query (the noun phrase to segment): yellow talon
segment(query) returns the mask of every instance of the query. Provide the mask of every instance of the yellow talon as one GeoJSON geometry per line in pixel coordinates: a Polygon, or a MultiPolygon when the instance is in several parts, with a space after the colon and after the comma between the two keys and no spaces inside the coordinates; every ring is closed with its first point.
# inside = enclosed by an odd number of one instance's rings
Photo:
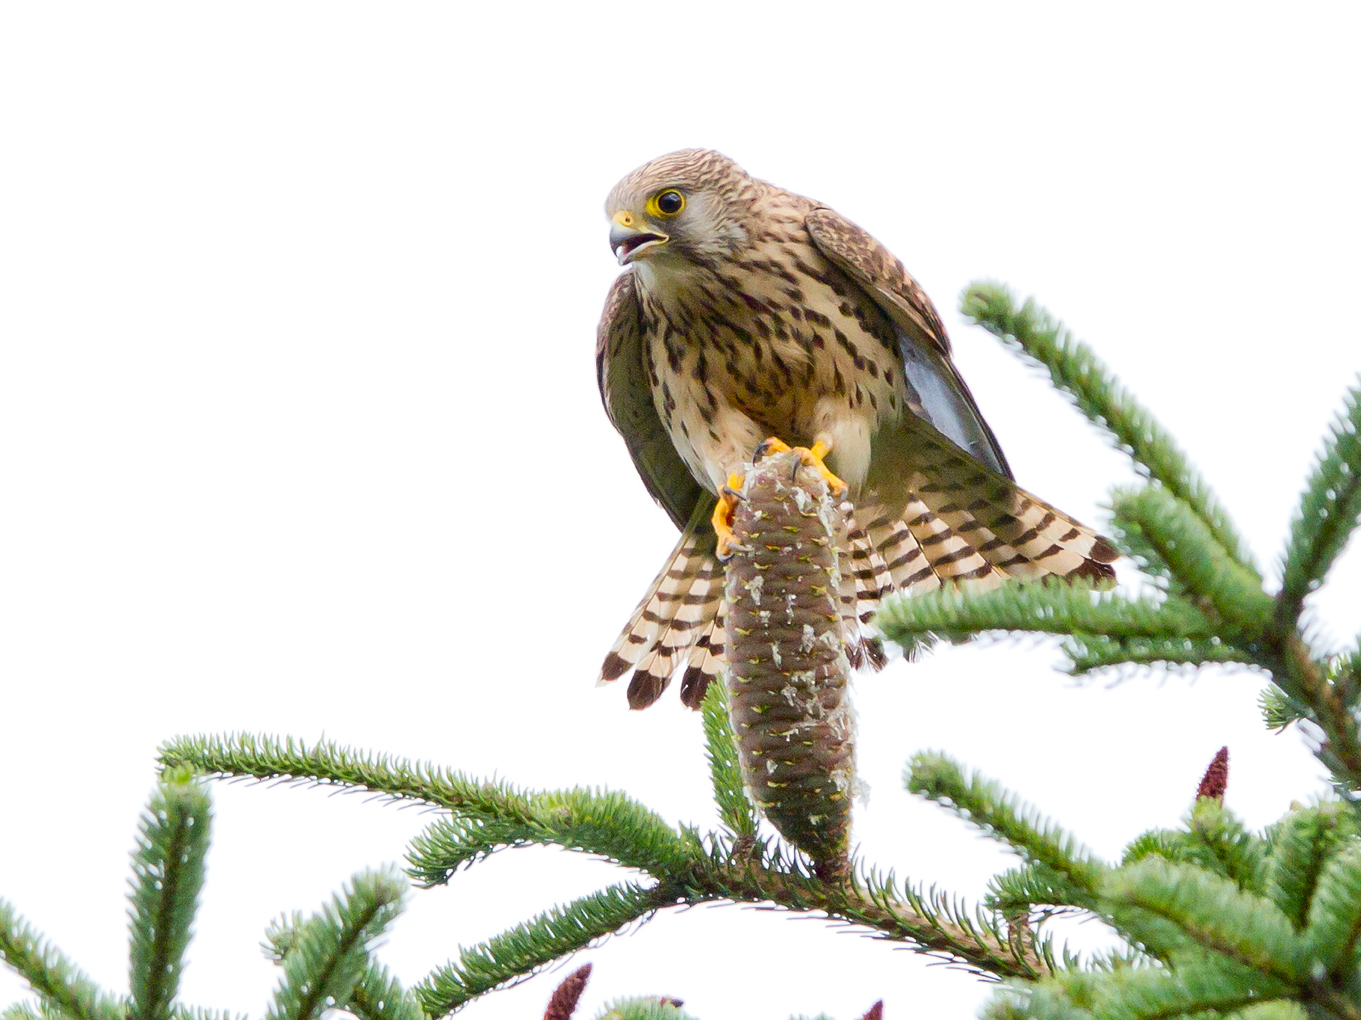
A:
{"type": "Polygon", "coordinates": [[[727,485],[720,491],[718,501],[712,516],[712,524],[717,536],[716,556],[722,562],[730,558],[737,547],[733,537],[732,519],[736,505],[740,498],[739,492],[744,482],[744,476],[731,472],[727,485]]]}
{"type": "Polygon", "coordinates": [[[753,459],[759,461],[767,456],[791,451],[797,454],[802,464],[816,470],[827,485],[832,496],[838,497],[845,493],[848,487],[846,483],[829,470],[823,459],[830,454],[832,447],[826,440],[818,439],[811,448],[799,447],[793,449],[777,437],[769,437],[757,447],[753,459]]]}

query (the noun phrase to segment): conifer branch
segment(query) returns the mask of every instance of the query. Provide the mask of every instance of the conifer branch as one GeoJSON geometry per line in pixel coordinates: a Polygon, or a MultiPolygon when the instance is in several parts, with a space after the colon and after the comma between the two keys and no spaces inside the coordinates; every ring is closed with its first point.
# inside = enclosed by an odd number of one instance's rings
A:
{"type": "MultiPolygon", "coordinates": [[[[362,975],[349,994],[348,999],[337,1004],[353,1013],[361,1020],[426,1020],[416,1000],[390,973],[386,967],[374,960],[368,959],[362,975]]],[[[304,928],[310,923],[298,910],[274,920],[268,925],[262,948],[269,959],[281,965],[292,950],[304,928]]]]}
{"type": "Polygon", "coordinates": [[[450,1013],[475,998],[497,988],[509,986],[533,976],[543,965],[582,949],[678,900],[675,885],[658,885],[650,889],[627,883],[614,885],[548,911],[479,945],[460,949],[458,960],[445,964],[412,989],[424,1012],[433,1017],[450,1013]]]}
{"type": "Polygon", "coordinates": [[[1164,638],[1209,637],[1215,633],[1214,623],[1187,601],[1171,597],[1164,600],[1130,599],[1104,592],[1095,592],[1085,584],[1047,580],[1035,582],[1013,582],[988,592],[968,594],[951,585],[913,596],[894,595],[885,598],[874,622],[890,640],[929,632],[951,637],[963,637],[989,630],[1025,631],[1051,634],[1095,633],[1117,638],[1164,638]]]}
{"type": "Polygon", "coordinates": [[[444,883],[458,867],[484,858],[499,848],[549,844],[599,856],[661,877],[689,869],[694,851],[659,816],[619,792],[576,789],[532,794],[524,797],[528,812],[519,811],[505,817],[487,813],[456,814],[436,821],[414,839],[408,855],[411,876],[425,886],[444,883]]]}
{"type": "Polygon", "coordinates": [[[1175,957],[1186,952],[1189,945],[1196,945],[1286,985],[1298,987],[1308,978],[1308,946],[1295,932],[1287,916],[1270,900],[1239,888],[1234,882],[1196,867],[1151,856],[1106,874],[1101,893],[1114,922],[1159,955],[1175,957]]]}
{"type": "Polygon", "coordinates": [[[386,967],[370,959],[363,974],[352,990],[344,1007],[361,1020],[427,1020],[414,995],[405,989],[386,967]]]}
{"type": "Polygon", "coordinates": [[[1006,287],[990,282],[974,282],[961,297],[961,313],[1024,354],[1028,360],[1047,369],[1055,385],[1071,395],[1080,410],[1096,424],[1109,432],[1118,448],[1130,455],[1138,468],[1163,485],[1170,493],[1184,501],[1240,566],[1255,573],[1250,555],[1210,488],[1191,465],[1173,438],[1124,388],[1086,344],[1076,340],[1066,328],[1031,299],[1018,309],[1014,297],[1006,287]]]}
{"type": "Polygon", "coordinates": [[[282,961],[283,974],[266,1017],[270,1020],[315,1020],[326,1008],[349,1001],[352,993],[368,971],[368,945],[379,937],[401,910],[406,886],[398,876],[388,871],[359,873],[348,888],[335,896],[323,909],[298,928],[282,961]]]}
{"type": "Polygon", "coordinates": [[[1270,867],[1266,893],[1299,930],[1305,927],[1321,872],[1336,851],[1357,839],[1358,829],[1355,813],[1334,802],[1293,811],[1274,827],[1271,844],[1270,867]]]}
{"type": "MultiPolygon", "coordinates": [[[[1257,1012],[1263,1005],[1274,1006],[1279,1002],[1262,1003],[1264,995],[1285,995],[1290,988],[1255,974],[1249,984],[1243,980],[1243,969],[1213,961],[1200,961],[1188,964],[1174,973],[1160,969],[1138,967],[1098,976],[1087,972],[1064,972],[1036,986],[1012,989],[995,999],[983,1013],[988,1020],[1064,1020],[1122,1018],[1130,1020],[1171,1020],[1175,1018],[1246,1017],[1248,1008],[1256,1020],[1265,1020],[1278,1014],[1257,1012]]],[[[1303,1020],[1303,1014],[1286,1012],[1286,1016],[1303,1020]]]]}
{"type": "Polygon", "coordinates": [[[203,864],[210,839],[211,810],[207,794],[191,775],[180,775],[162,782],[153,794],[147,810],[142,816],[131,882],[130,994],[128,1020],[165,1020],[177,992],[183,956],[191,936],[191,928],[204,878],[203,864]]]}
{"type": "Polygon", "coordinates": [[[946,894],[933,889],[923,892],[904,882],[900,887],[893,875],[847,873],[844,881],[824,881],[797,860],[758,840],[752,853],[734,856],[729,848],[718,842],[705,866],[686,878],[686,903],[722,900],[767,904],[794,911],[819,913],[868,928],[877,937],[904,942],[919,952],[949,960],[986,977],[1041,977],[1056,966],[1048,945],[1027,932],[1013,937],[1000,929],[998,919],[981,912],[972,917],[946,894]]]}
{"type": "Polygon", "coordinates": [[[325,740],[310,743],[290,737],[281,740],[270,735],[241,734],[178,737],[162,745],[157,756],[163,768],[187,767],[209,775],[290,781],[349,787],[403,800],[415,800],[454,811],[465,811],[496,817],[522,816],[529,821],[532,811],[527,798],[505,784],[477,782],[460,773],[426,763],[359,751],[325,740]]]}
{"type": "Polygon", "coordinates": [[[72,1020],[126,1020],[126,1006],[118,999],[104,992],[20,917],[7,901],[0,899],[0,958],[22,978],[48,1003],[65,1013],[72,1020]]]}
{"type": "Polygon", "coordinates": [[[1326,861],[1320,873],[1309,907],[1307,926],[1304,933],[1312,958],[1322,963],[1332,974],[1343,968],[1354,972],[1358,964],[1357,944],[1361,936],[1361,848],[1350,842],[1346,847],[1326,861]]]}
{"type": "Polygon", "coordinates": [[[1309,705],[1311,717],[1325,733],[1326,740],[1315,752],[1334,773],[1338,786],[1345,791],[1361,790],[1361,743],[1356,716],[1353,709],[1357,693],[1350,684],[1333,682],[1310,656],[1302,639],[1297,633],[1281,637],[1274,635],[1262,661],[1271,671],[1276,682],[1288,695],[1309,705]]]}
{"type": "Polygon", "coordinates": [[[729,702],[726,682],[710,683],[702,706],[702,714],[707,758],[709,762],[712,786],[721,821],[727,832],[737,839],[755,839],[758,823],[754,808],[745,791],[735,737],[729,715],[729,702]]]}
{"type": "Polygon", "coordinates": [[[1092,891],[1070,880],[1066,875],[1039,863],[1034,863],[994,875],[989,882],[989,890],[983,905],[1003,916],[1008,917],[1023,913],[1028,915],[1038,910],[1048,913],[1076,909],[1096,911],[1096,899],[1092,891]]]}
{"type": "Polygon", "coordinates": [[[1088,894],[1094,893],[1106,866],[1078,841],[1000,785],[975,773],[967,773],[954,761],[937,753],[923,752],[913,756],[905,771],[904,780],[909,791],[947,806],[964,819],[1012,847],[1024,860],[1053,870],[1088,894]]]}
{"type": "Polygon", "coordinates": [[[696,1020],[692,1016],[670,1001],[656,998],[645,998],[620,1001],[608,1004],[597,1020],[696,1020]]]}
{"type": "Polygon", "coordinates": [[[1121,865],[1129,865],[1153,855],[1168,861],[1188,864],[1231,880],[1240,888],[1255,894],[1266,894],[1269,884],[1266,842],[1245,829],[1240,820],[1219,801],[1208,798],[1198,798],[1188,815],[1185,828],[1180,830],[1153,829],[1136,838],[1127,848],[1121,865]]]}
{"type": "Polygon", "coordinates": [[[1344,408],[1331,426],[1329,436],[1308,481],[1298,510],[1291,523],[1290,536],[1284,558],[1282,587],[1278,597],[1278,624],[1282,633],[1296,629],[1305,597],[1319,586],[1361,518],[1361,382],[1351,388],[1344,399],[1344,408]]]}
{"type": "Polygon", "coordinates": [[[1192,507],[1160,488],[1147,487],[1118,497],[1115,504],[1124,517],[1137,523],[1145,537],[1180,581],[1206,604],[1211,605],[1234,632],[1256,637],[1264,632],[1272,617],[1272,598],[1262,590],[1260,577],[1251,569],[1242,565],[1223,545],[1192,507]]]}
{"type": "Polygon", "coordinates": [[[1205,638],[1149,638],[1133,637],[1120,639],[1085,633],[1074,635],[1060,646],[1070,663],[1068,670],[1070,675],[1081,676],[1094,671],[1113,667],[1147,665],[1180,666],[1199,666],[1212,663],[1254,664],[1254,658],[1250,653],[1216,636],[1205,638]]]}

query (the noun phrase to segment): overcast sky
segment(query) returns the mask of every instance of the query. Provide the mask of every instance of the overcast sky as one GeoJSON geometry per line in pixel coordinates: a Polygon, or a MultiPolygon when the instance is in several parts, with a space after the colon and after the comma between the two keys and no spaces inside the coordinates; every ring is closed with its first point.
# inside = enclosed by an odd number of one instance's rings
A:
{"type": "MultiPolygon", "coordinates": [[[[924,284],[953,332],[958,362],[1024,486],[1098,526],[1104,494],[1133,473],[1059,396],[956,311],[958,293],[974,278],[1002,279],[1065,319],[1185,444],[1272,575],[1310,461],[1360,364],[1357,15],[1355,6],[1149,5],[1113,5],[839,4],[510,5],[235,2],[227,4],[5,4],[0,10],[0,730],[9,770],[0,798],[0,894],[108,988],[126,991],[125,883],[136,818],[153,783],[156,744],[177,734],[246,731],[331,739],[539,787],[621,787],[674,821],[713,825],[699,721],[671,695],[647,713],[629,714],[622,689],[593,689],[597,665],[675,539],[602,412],[592,372],[595,319],[614,273],[601,202],[614,180],[650,157],[685,146],[717,147],[760,176],[828,203],[876,233],[924,284]]],[[[1218,746],[1232,749],[1228,805],[1259,827],[1325,787],[1299,732],[1266,733],[1255,702],[1263,679],[1247,671],[1136,675],[1117,686],[1067,680],[1052,641],[953,648],[857,681],[861,768],[873,794],[856,812],[855,837],[868,861],[974,899],[1007,860],[960,823],[903,792],[899,772],[914,750],[938,748],[1008,783],[1110,858],[1144,828],[1175,824],[1218,746]]],[[[596,963],[581,1015],[622,994],[674,993],[704,1020],[826,1012],[850,1020],[883,996],[888,1019],[971,1017],[988,990],[969,976],[818,922],[725,905],[667,914],[578,958],[596,963]]],[[[256,947],[271,916],[315,908],[359,868],[394,860],[430,816],[314,789],[215,784],[216,836],[183,999],[260,1016],[276,976],[256,947]]],[[[381,954],[408,984],[473,941],[621,877],[609,866],[556,851],[518,850],[414,897],[381,954]]],[[[1361,629],[1361,558],[1353,547],[1315,602],[1321,644],[1339,646],[1361,629]]],[[[537,1017],[563,970],[469,1006],[469,1018],[537,1017]]],[[[22,992],[0,973],[0,1006],[22,992]]]]}

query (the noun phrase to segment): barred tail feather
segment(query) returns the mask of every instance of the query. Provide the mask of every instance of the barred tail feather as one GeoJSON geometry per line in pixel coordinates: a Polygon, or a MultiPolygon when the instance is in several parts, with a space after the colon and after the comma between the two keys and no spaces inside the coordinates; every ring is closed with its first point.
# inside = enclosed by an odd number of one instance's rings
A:
{"type": "MultiPolygon", "coordinates": [[[[1046,577],[1112,582],[1117,551],[1096,533],[941,440],[927,436],[916,448],[919,459],[905,474],[906,485],[895,498],[879,484],[861,505],[844,507],[848,548],[843,560],[838,605],[847,653],[854,665],[881,669],[887,660],[880,640],[870,625],[882,597],[894,591],[912,595],[950,583],[973,590],[993,589],[1010,577],[1025,580],[1046,577]]],[[[629,707],[641,710],[658,700],[675,674],[683,669],[680,700],[691,709],[700,707],[709,683],[725,668],[724,568],[715,557],[715,535],[709,528],[706,513],[698,510],[604,661],[599,682],[612,682],[632,672],[628,688],[629,707]]]]}
{"type": "Polygon", "coordinates": [[[921,437],[922,464],[909,480],[917,505],[930,516],[911,520],[912,506],[904,515],[939,576],[992,588],[1005,576],[1028,580],[1052,575],[1064,579],[1083,578],[1100,583],[1115,580],[1112,564],[1119,552],[1094,531],[1022,489],[941,440],[921,437]]]}
{"type": "Polygon", "coordinates": [[[683,704],[696,711],[701,707],[709,684],[719,677],[726,663],[726,603],[720,598],[714,618],[696,642],[690,656],[690,660],[681,680],[680,697],[683,704]]]}
{"type": "Polygon", "coordinates": [[[628,689],[630,707],[636,709],[646,708],[658,699],[670,682],[671,678],[690,656],[697,643],[709,630],[717,615],[723,594],[723,569],[710,549],[695,555],[686,567],[694,571],[690,584],[676,599],[678,608],[671,619],[665,624],[652,648],[639,659],[628,689]]]}

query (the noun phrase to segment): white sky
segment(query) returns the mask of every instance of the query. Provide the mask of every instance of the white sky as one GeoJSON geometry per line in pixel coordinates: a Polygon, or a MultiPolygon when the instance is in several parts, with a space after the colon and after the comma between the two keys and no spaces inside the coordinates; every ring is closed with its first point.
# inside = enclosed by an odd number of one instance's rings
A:
{"type": "MultiPolygon", "coordinates": [[[[540,787],[603,784],[625,789],[672,820],[712,824],[699,721],[674,699],[630,715],[621,689],[592,689],[599,661],[674,540],[600,408],[593,376],[594,322],[614,273],[600,204],[613,181],[644,160],[681,146],[715,146],[762,176],[825,201],[866,226],[906,261],[951,324],[961,367],[1023,484],[1087,521],[1104,524],[1098,502],[1131,472],[1059,397],[954,311],[968,281],[991,276],[1035,295],[1080,333],[1180,438],[1272,570],[1307,467],[1361,360],[1357,325],[1359,18],[1352,6],[1140,5],[1121,17],[1102,4],[1022,10],[1010,5],[504,5],[492,14],[450,4],[236,3],[8,4],[0,12],[0,726],[10,779],[0,793],[0,893],[108,988],[126,988],[125,885],[136,817],[152,785],[156,743],[177,734],[242,730],[334,739],[540,787]]],[[[1007,782],[1110,857],[1144,828],[1175,823],[1216,748],[1231,746],[1230,806],[1259,826],[1323,787],[1299,733],[1266,734],[1255,707],[1261,679],[1243,671],[1076,685],[1055,671],[1050,641],[953,649],[857,682],[861,767],[874,793],[855,821],[866,858],[974,898],[1007,860],[942,812],[903,793],[899,771],[913,750],[937,747],[1007,782]]],[[[823,924],[740,907],[671,912],[574,960],[597,964],[580,1016],[623,994],[675,993],[697,1017],[858,1016],[880,996],[890,1019],[971,1017],[987,990],[970,977],[823,924]]],[[[314,790],[215,785],[216,836],[183,999],[260,1015],[276,976],[256,947],[268,919],[287,909],[311,910],[359,868],[394,859],[429,816],[314,790]]],[[[512,851],[412,900],[381,955],[408,984],[467,944],[621,876],[608,866],[556,851],[512,851]]],[[[1341,643],[1360,628],[1361,558],[1353,548],[1316,604],[1325,632],[1341,643]]],[[[468,1018],[537,1017],[562,971],[468,1007],[468,1018]]],[[[0,1005],[21,992],[0,973],[0,1005]]]]}

